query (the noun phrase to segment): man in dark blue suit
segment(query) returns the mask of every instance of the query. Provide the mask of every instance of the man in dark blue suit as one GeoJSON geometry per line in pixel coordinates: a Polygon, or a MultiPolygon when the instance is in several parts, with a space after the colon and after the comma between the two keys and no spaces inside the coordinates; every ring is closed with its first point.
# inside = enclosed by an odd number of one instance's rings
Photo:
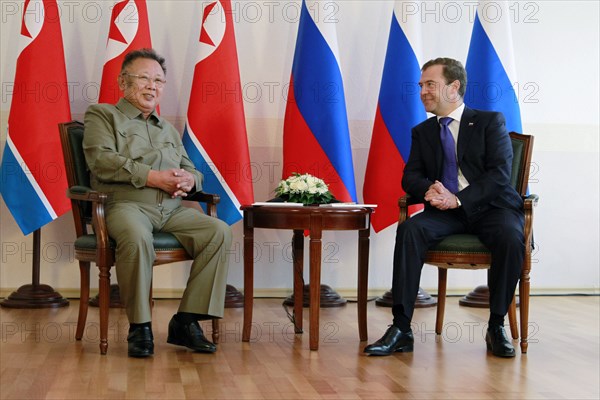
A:
{"type": "Polygon", "coordinates": [[[512,147],[502,113],[474,110],[464,106],[463,99],[467,82],[465,70],[460,62],[449,58],[440,58],[427,62],[423,67],[420,81],[421,97],[426,111],[435,115],[413,128],[410,156],[404,170],[402,186],[412,197],[425,203],[425,210],[398,226],[395,247],[392,289],[393,299],[393,322],[382,338],[364,349],[365,353],[373,355],[389,355],[395,352],[412,352],[414,340],[410,325],[419,286],[421,271],[427,250],[449,235],[460,233],[475,233],[490,250],[492,255],[491,267],[488,273],[488,284],[490,292],[490,317],[485,343],[495,356],[514,357],[515,351],[504,330],[504,319],[515,292],[524,256],[524,220],[522,199],[510,184],[512,157],[512,147]]]}

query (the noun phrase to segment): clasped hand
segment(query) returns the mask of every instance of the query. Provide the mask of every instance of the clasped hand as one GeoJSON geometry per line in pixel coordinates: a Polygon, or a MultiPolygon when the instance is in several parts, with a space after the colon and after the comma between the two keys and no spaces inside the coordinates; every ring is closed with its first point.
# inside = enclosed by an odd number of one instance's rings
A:
{"type": "Polygon", "coordinates": [[[424,197],[425,201],[429,202],[431,206],[443,210],[454,209],[458,207],[457,200],[456,196],[452,193],[440,182],[436,180],[435,183],[430,186],[424,197]]]}
{"type": "Polygon", "coordinates": [[[190,173],[182,169],[168,169],[170,170],[159,171],[151,170],[148,176],[147,186],[158,188],[170,194],[172,198],[181,197],[186,197],[188,192],[189,192],[195,187],[195,177],[190,173]]]}

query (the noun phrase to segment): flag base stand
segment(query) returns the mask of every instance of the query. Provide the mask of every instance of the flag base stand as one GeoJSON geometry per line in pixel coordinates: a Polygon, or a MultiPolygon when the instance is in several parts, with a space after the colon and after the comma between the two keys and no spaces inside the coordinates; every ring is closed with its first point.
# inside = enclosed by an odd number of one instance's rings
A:
{"type": "Polygon", "coordinates": [[[54,308],[69,306],[69,301],[63,297],[50,286],[46,285],[37,285],[29,284],[22,286],[0,303],[1,307],[22,309],[27,308],[54,308]]]}
{"type": "Polygon", "coordinates": [[[459,300],[459,305],[468,307],[481,308],[489,308],[489,289],[487,285],[479,285],[465,296],[459,300]]]}
{"type": "Polygon", "coordinates": [[[40,254],[41,230],[38,229],[33,232],[33,251],[32,274],[32,284],[23,285],[4,300],[0,302],[0,306],[8,308],[26,309],[41,308],[55,308],[69,306],[69,301],[63,297],[50,286],[39,283],[40,277],[40,254]]]}
{"type": "MultiPolygon", "coordinates": [[[[322,284],[320,288],[320,307],[324,308],[333,307],[340,307],[346,305],[347,300],[342,297],[334,290],[330,286],[322,284]]],[[[310,307],[310,286],[306,284],[303,288],[303,307],[310,307]]],[[[283,304],[287,306],[293,306],[295,300],[293,294],[284,300],[283,304]]]]}
{"type": "MultiPolygon", "coordinates": [[[[424,291],[420,286],[419,288],[415,304],[415,308],[426,308],[436,306],[437,300],[431,296],[428,292],[424,291]]],[[[388,307],[392,307],[393,301],[391,290],[386,292],[383,296],[377,298],[375,302],[377,306],[388,307]]]]}
{"type": "MultiPolygon", "coordinates": [[[[459,305],[468,307],[481,308],[489,308],[489,289],[487,285],[480,285],[475,288],[469,293],[459,300],[459,305]]],[[[516,306],[519,306],[519,302],[517,299],[516,306]]]]}
{"type": "MultiPolygon", "coordinates": [[[[226,287],[225,304],[225,308],[240,308],[244,306],[243,299],[243,294],[239,291],[233,286],[228,284],[226,287]]],[[[124,307],[120,299],[120,292],[118,284],[110,284],[110,297],[109,308],[122,308],[124,307]]],[[[99,293],[96,296],[89,299],[89,305],[95,307],[99,307],[99,293]]]]}
{"type": "Polygon", "coordinates": [[[226,287],[225,304],[225,308],[244,308],[244,297],[242,293],[238,289],[231,285],[227,284],[226,287]]]}
{"type": "MultiPolygon", "coordinates": [[[[120,300],[120,292],[118,284],[111,284],[109,292],[109,308],[124,308],[124,306],[120,300]]],[[[88,304],[93,307],[99,307],[99,293],[97,295],[89,299],[88,304]]]]}

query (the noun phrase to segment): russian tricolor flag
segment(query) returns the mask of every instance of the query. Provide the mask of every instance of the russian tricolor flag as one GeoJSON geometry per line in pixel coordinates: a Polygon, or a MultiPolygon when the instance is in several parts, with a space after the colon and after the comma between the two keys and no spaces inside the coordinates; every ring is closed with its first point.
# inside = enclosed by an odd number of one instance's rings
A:
{"type": "Polygon", "coordinates": [[[337,35],[335,23],[318,18],[314,19],[309,11],[322,6],[319,1],[303,1],[288,95],[284,125],[283,150],[283,179],[294,173],[309,173],[324,180],[329,186],[330,191],[339,201],[357,201],[355,181],[343,84],[339,61],[337,35]]]}
{"type": "Polygon", "coordinates": [[[28,234],[42,227],[70,209],[70,202],[66,196],[67,182],[58,129],[58,123],[71,120],[63,45],[58,6],[56,0],[25,0],[23,8],[23,16],[19,41],[20,51],[18,56],[10,111],[8,121],[8,133],[0,170],[0,190],[6,204],[24,235],[28,234]]]}
{"type": "Polygon", "coordinates": [[[401,16],[402,2],[396,2],[393,14],[378,103],[367,164],[363,192],[365,203],[378,204],[378,208],[372,219],[373,228],[377,232],[384,229],[398,221],[398,199],[405,194],[401,185],[404,167],[409,155],[411,144],[411,128],[426,119],[426,114],[420,99],[420,89],[418,85],[420,78],[420,68],[415,50],[419,51],[420,43],[420,27],[408,21],[399,20],[397,16],[401,16]]]}
{"type": "Polygon", "coordinates": [[[201,12],[197,19],[199,30],[197,36],[196,59],[187,117],[187,122],[183,137],[183,142],[187,152],[198,170],[204,174],[203,191],[220,195],[221,199],[218,208],[219,218],[230,224],[237,222],[242,218],[240,206],[250,204],[254,201],[251,170],[239,69],[231,6],[230,0],[203,1],[201,12]]]}
{"type": "Polygon", "coordinates": [[[118,85],[117,79],[120,72],[122,63],[126,54],[133,50],[152,47],[146,2],[145,0],[123,0],[115,2],[112,9],[101,82],[98,103],[105,103],[116,104],[122,95],[118,85]]]}
{"type": "Polygon", "coordinates": [[[501,2],[479,1],[466,63],[468,81],[465,96],[465,104],[472,108],[493,111],[499,111],[504,114],[508,131],[522,132],[521,116],[518,99],[513,84],[517,82],[512,37],[510,14],[508,2],[501,2]]]}

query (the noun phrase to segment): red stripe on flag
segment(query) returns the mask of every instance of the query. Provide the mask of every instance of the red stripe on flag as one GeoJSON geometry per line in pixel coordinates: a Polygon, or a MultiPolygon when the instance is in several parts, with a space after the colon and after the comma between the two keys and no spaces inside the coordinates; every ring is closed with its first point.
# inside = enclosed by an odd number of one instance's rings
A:
{"type": "Polygon", "coordinates": [[[372,218],[373,229],[377,232],[398,221],[398,199],[405,194],[401,184],[405,163],[395,145],[383,120],[378,105],[375,118],[372,139],[370,147],[363,191],[365,203],[379,205],[372,218]]]}
{"type": "Polygon", "coordinates": [[[14,88],[8,122],[8,126],[10,137],[25,163],[24,172],[33,176],[49,201],[58,217],[70,209],[70,202],[65,195],[67,187],[66,175],[59,136],[58,123],[69,121],[71,117],[62,36],[59,19],[49,10],[57,8],[56,1],[44,1],[45,17],[41,30],[29,45],[23,49],[17,60],[14,88]]]}
{"type": "MultiPolygon", "coordinates": [[[[377,212],[373,214],[372,223],[374,230],[378,232],[397,222],[399,214],[398,201],[405,193],[401,184],[405,163],[394,142],[381,115],[379,105],[375,117],[372,139],[368,159],[363,190],[365,203],[372,204],[378,204],[377,212]]],[[[423,205],[409,206],[409,216],[423,209],[423,205]]]]}

